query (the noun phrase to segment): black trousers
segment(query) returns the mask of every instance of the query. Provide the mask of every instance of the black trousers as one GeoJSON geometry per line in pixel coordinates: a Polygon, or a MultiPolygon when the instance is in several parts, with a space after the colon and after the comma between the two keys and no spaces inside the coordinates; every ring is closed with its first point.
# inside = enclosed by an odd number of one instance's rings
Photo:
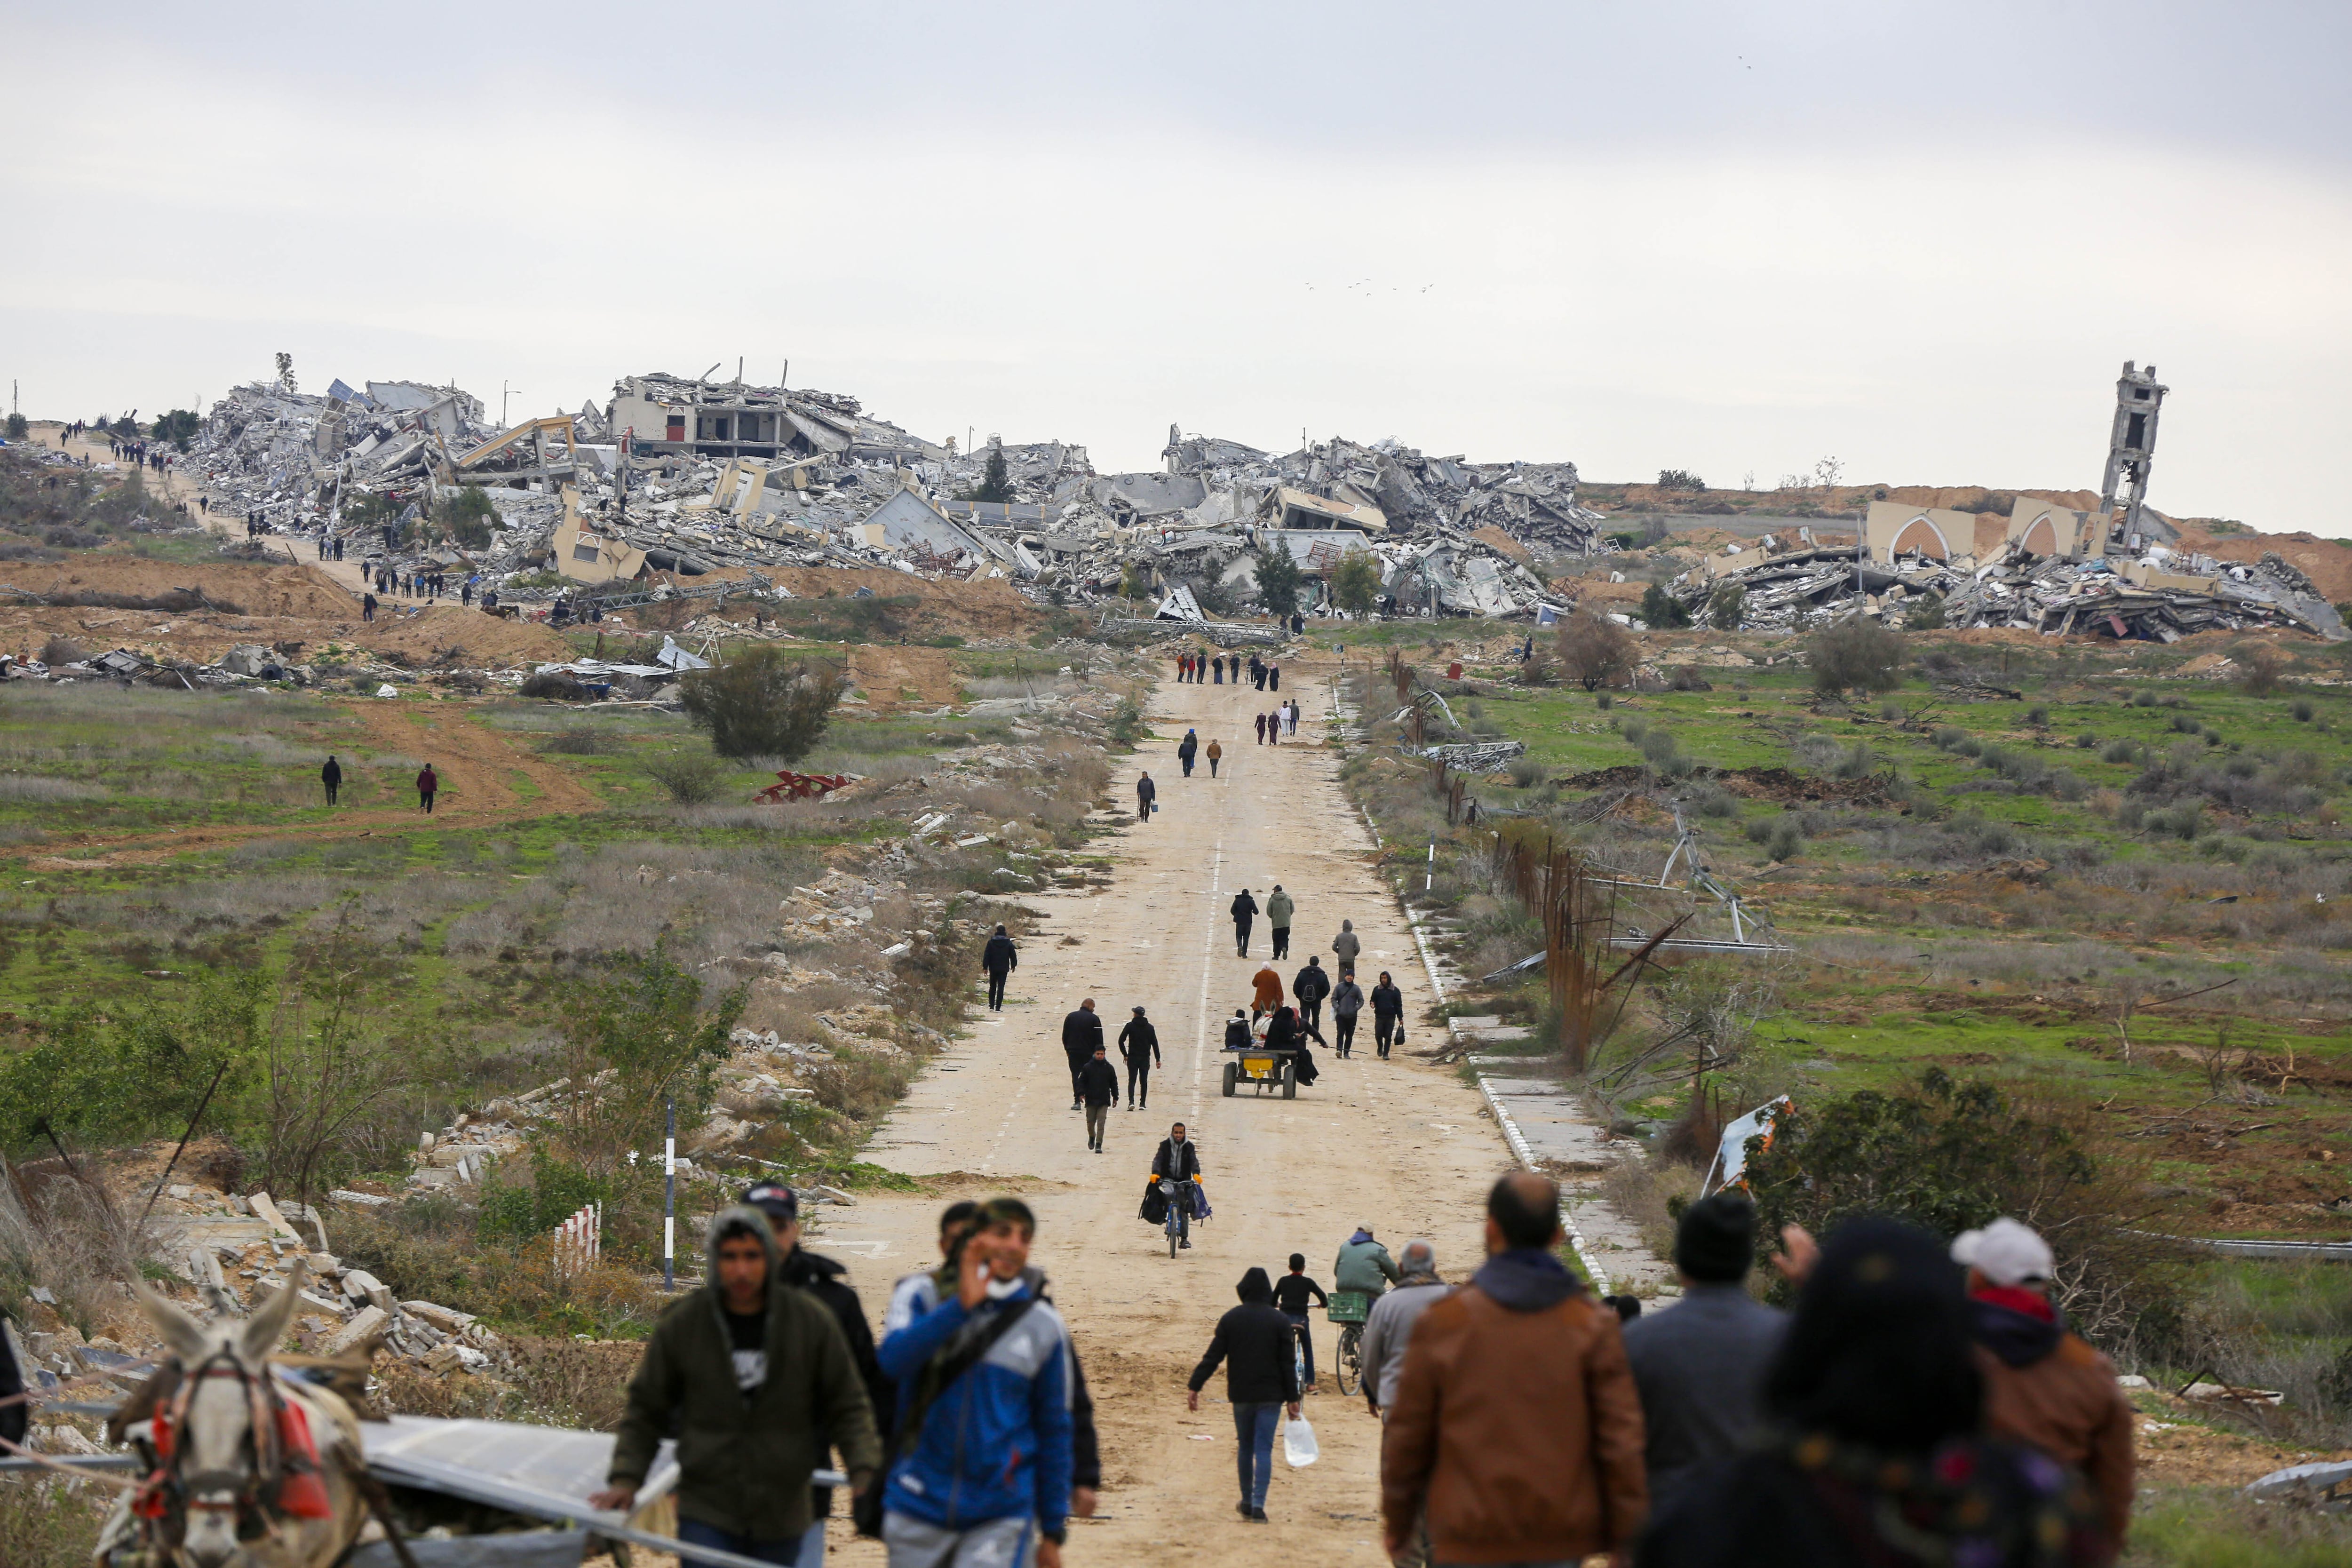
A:
{"type": "Polygon", "coordinates": [[[988,976],[988,1005],[991,1010],[1002,1010],[1009,972],[1004,969],[991,969],[987,971],[988,976]]]}
{"type": "Polygon", "coordinates": [[[326,804],[330,806],[336,805],[339,788],[339,784],[329,783],[323,785],[326,797],[326,804]]]}
{"type": "Polygon", "coordinates": [[[1082,1099],[1083,1091],[1080,1083],[1080,1075],[1084,1067],[1091,1058],[1092,1052],[1090,1047],[1083,1054],[1066,1051],[1066,1058],[1068,1063],[1072,1084],[1074,1103],[1082,1099]]]}
{"type": "Polygon", "coordinates": [[[1252,922],[1248,918],[1235,920],[1235,933],[1238,956],[1246,957],[1252,926],[1252,922]]]}
{"type": "Polygon", "coordinates": [[[1375,1014],[1375,1034],[1378,1055],[1383,1058],[1388,1058],[1392,1040],[1401,1024],[1401,1015],[1375,1014]]]}
{"type": "Polygon", "coordinates": [[[429,815],[434,811],[435,791],[420,791],[420,800],[423,812],[429,815]]]}
{"type": "Polygon", "coordinates": [[[1342,1058],[1351,1055],[1351,1047],[1359,1014],[1335,1014],[1335,1054],[1342,1058]]]}
{"type": "Polygon", "coordinates": [[[1127,1093],[1129,1106],[1140,1106],[1148,1104],[1148,1088],[1150,1068],[1148,1060],[1140,1062],[1129,1060],[1127,1073],[1127,1093]]]}
{"type": "Polygon", "coordinates": [[[1273,949],[1272,957],[1276,960],[1287,957],[1291,928],[1287,927],[1273,927],[1272,931],[1273,949]]]}

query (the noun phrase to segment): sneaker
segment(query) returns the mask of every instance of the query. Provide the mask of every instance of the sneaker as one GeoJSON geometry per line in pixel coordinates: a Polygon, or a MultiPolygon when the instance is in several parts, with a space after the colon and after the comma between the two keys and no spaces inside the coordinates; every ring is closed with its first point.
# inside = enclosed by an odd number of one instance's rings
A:
{"type": "Polygon", "coordinates": [[[1264,1524],[1270,1523],[1269,1518],[1262,1508],[1254,1508],[1249,1510],[1245,1516],[1249,1522],[1264,1524]]]}
{"type": "Polygon", "coordinates": [[[1188,1238],[1180,1241],[1180,1249],[1190,1249],[1192,1245],[1188,1238]]]}

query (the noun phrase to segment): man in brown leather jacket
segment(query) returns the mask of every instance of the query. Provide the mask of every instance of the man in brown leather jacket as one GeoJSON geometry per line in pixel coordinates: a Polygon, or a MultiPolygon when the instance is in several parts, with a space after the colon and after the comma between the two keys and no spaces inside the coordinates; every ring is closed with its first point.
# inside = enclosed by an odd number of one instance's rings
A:
{"type": "Polygon", "coordinates": [[[2121,1552],[2135,1489],[2134,1414],[2108,1359],[2070,1331],[2045,1292],[2054,1267],[2051,1249],[2038,1233],[2006,1216],[1979,1230],[1966,1231],[1953,1243],[1952,1257],[1966,1267],[1979,1362],[1985,1382],[1985,1423],[1990,1433],[2034,1447],[2081,1473],[2092,1487],[2110,1547],[2121,1552]]]}
{"type": "Polygon", "coordinates": [[[1392,1558],[1402,1555],[1424,1507],[1433,1562],[1440,1565],[1559,1563],[1628,1548],[1647,1513],[1643,1424],[1639,1396],[1612,1310],[1600,1306],[1553,1251],[1560,1238],[1558,1187],[1543,1176],[1517,1172],[1497,1182],[1487,1201],[1487,1259],[1468,1285],[1431,1306],[1417,1320],[1383,1436],[1381,1469],[1384,1542],[1392,1558]]]}

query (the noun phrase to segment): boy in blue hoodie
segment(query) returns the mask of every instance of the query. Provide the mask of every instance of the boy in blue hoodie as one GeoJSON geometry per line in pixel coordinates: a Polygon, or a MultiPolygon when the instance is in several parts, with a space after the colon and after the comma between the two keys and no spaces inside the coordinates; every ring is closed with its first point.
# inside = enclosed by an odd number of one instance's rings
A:
{"type": "Polygon", "coordinates": [[[1053,1305],[1043,1299],[1044,1275],[1027,1265],[1035,1226],[1033,1213],[1018,1200],[1000,1197],[982,1206],[979,1227],[957,1259],[956,1292],[887,1332],[877,1352],[883,1370],[898,1384],[898,1441],[886,1480],[884,1533],[890,1568],[1024,1568],[1034,1535],[1036,1568],[1058,1568],[1070,1500],[1072,1472],[1071,1384],[1067,1330],[1053,1305]]]}

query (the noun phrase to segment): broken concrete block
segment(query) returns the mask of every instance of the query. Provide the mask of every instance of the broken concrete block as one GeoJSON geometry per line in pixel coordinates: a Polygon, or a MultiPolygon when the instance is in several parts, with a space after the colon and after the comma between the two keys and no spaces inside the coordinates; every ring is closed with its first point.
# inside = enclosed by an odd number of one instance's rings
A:
{"type": "Polygon", "coordinates": [[[426,1300],[417,1300],[400,1303],[401,1313],[445,1332],[455,1333],[464,1331],[476,1321],[475,1316],[426,1300]]]}
{"type": "Polygon", "coordinates": [[[300,1245],[302,1238],[266,1192],[257,1192],[247,1196],[252,1214],[268,1223],[272,1230],[300,1245]]]}
{"type": "Polygon", "coordinates": [[[391,1314],[380,1307],[371,1305],[360,1311],[321,1346],[321,1353],[328,1356],[341,1356],[386,1331],[391,1321],[391,1314]]]}
{"type": "Polygon", "coordinates": [[[370,1272],[361,1269],[350,1269],[343,1277],[344,1295],[354,1300],[363,1300],[389,1314],[395,1310],[397,1302],[394,1293],[370,1272]]]}

